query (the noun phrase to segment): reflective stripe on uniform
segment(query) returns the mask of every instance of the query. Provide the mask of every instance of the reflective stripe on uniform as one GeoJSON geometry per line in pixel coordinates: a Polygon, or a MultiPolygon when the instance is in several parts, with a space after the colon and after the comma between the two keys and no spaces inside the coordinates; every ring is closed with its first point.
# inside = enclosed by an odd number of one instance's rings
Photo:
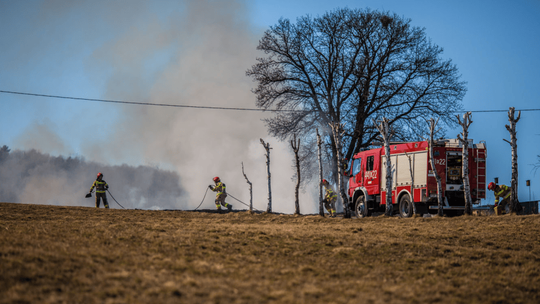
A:
{"type": "Polygon", "coordinates": [[[218,193],[217,192],[216,196],[222,195],[220,194],[226,193],[226,187],[224,183],[220,182],[218,182],[214,188],[213,191],[217,191],[218,193]]]}
{"type": "Polygon", "coordinates": [[[499,187],[500,191],[499,192],[495,192],[495,203],[498,203],[500,197],[503,197],[503,199],[507,199],[511,194],[511,188],[505,185],[500,185],[499,187]],[[504,194],[504,198],[503,196],[504,194]]]}
{"type": "Polygon", "coordinates": [[[92,191],[95,186],[96,189],[96,193],[105,193],[108,186],[106,182],[105,181],[101,181],[95,180],[90,190],[90,192],[92,191]]]}

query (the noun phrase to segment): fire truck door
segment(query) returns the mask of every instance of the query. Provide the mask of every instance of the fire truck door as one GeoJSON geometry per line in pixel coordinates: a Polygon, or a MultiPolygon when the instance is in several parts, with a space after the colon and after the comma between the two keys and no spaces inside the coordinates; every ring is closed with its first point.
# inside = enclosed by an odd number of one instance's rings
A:
{"type": "Polygon", "coordinates": [[[366,159],[364,179],[364,186],[369,194],[373,194],[378,193],[379,185],[379,166],[375,154],[367,155],[366,159]]]}

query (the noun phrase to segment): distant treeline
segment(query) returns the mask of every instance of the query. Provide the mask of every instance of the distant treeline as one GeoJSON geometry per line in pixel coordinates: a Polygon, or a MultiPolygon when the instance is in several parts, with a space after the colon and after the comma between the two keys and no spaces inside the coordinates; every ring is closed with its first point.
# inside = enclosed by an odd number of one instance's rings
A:
{"type": "MultiPolygon", "coordinates": [[[[158,209],[182,209],[183,205],[181,198],[185,192],[180,186],[180,176],[175,172],[147,166],[131,166],[127,165],[113,166],[87,161],[82,157],[73,157],[53,156],[34,150],[23,151],[19,150],[11,151],[5,144],[0,150],[0,202],[6,202],[79,206],[94,206],[94,199],[85,199],[84,195],[88,192],[98,172],[103,172],[105,181],[110,185],[110,191],[114,196],[125,208],[158,209]]],[[[113,207],[120,207],[109,197],[109,204],[113,207]]]]}

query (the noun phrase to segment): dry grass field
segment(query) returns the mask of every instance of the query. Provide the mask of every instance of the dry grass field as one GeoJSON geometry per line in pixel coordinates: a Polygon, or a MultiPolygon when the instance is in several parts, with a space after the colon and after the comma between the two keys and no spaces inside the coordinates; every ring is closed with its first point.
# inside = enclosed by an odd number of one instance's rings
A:
{"type": "Polygon", "coordinates": [[[540,303],[540,215],[473,216],[421,218],[376,217],[364,219],[350,219],[237,212],[218,214],[206,212],[122,210],[0,203],[0,303],[540,303]]]}

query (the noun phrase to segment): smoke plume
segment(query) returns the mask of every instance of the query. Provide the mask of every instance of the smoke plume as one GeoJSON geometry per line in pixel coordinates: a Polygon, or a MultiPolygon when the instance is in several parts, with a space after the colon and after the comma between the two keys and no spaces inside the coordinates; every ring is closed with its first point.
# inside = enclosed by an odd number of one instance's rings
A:
{"type": "Polygon", "coordinates": [[[110,188],[108,196],[109,204],[112,208],[120,208],[121,204],[125,208],[156,209],[179,208],[183,191],[179,185],[179,175],[173,172],[147,166],[132,167],[127,165],[111,166],[87,161],[79,157],[71,157],[53,156],[39,152],[35,150],[23,151],[18,150],[10,152],[8,146],[3,146],[0,151],[0,201],[7,202],[77,206],[94,206],[94,199],[84,198],[85,194],[88,193],[96,177],[97,172],[102,172],[110,188]],[[111,192],[120,205],[115,203],[110,195],[111,192]]]}
{"type": "MultiPolygon", "coordinates": [[[[85,58],[85,74],[104,89],[101,98],[167,104],[254,108],[256,96],[250,91],[254,84],[244,73],[261,54],[255,49],[264,29],[255,28],[249,21],[249,1],[186,0],[178,2],[120,1],[101,1],[94,5],[95,1],[48,1],[42,8],[42,18],[49,20],[72,18],[77,15],[85,16],[77,26],[78,34],[89,38],[80,49],[92,50],[85,58]]],[[[291,147],[268,136],[265,125],[261,120],[271,114],[261,112],[99,104],[101,116],[115,113],[114,120],[107,119],[107,129],[101,128],[98,136],[85,136],[85,140],[76,149],[89,163],[72,172],[68,168],[64,174],[50,179],[46,176],[27,179],[27,185],[48,184],[50,191],[62,193],[60,185],[73,175],[94,176],[100,164],[104,164],[105,180],[116,187],[114,192],[135,200],[138,206],[145,207],[154,206],[155,197],[164,196],[161,208],[192,209],[198,205],[213,177],[218,176],[226,183],[228,192],[245,203],[249,203],[249,189],[241,170],[242,161],[247,175],[253,185],[254,207],[265,211],[268,198],[265,151],[260,142],[260,137],[271,144],[271,162],[273,211],[289,213],[294,212],[294,188],[291,147]],[[113,165],[119,163],[145,166],[134,168],[113,165]],[[154,182],[158,180],[167,184],[163,190],[154,182]],[[130,180],[125,172],[131,172],[138,181],[130,180]],[[145,202],[135,199],[140,193],[144,193],[145,202]],[[151,169],[156,166],[166,170],[151,169]]],[[[316,213],[318,201],[308,194],[301,195],[301,213],[316,213]]],[[[213,198],[209,195],[201,208],[213,208],[213,198]]],[[[38,200],[43,194],[31,196],[19,195],[19,199],[38,200]]],[[[248,208],[229,197],[228,202],[239,208],[248,208]]],[[[76,184],[84,189],[89,187],[90,180],[76,184]]],[[[33,146],[48,154],[51,147],[33,146]]],[[[59,202],[70,203],[70,198],[57,198],[59,202]]]]}

